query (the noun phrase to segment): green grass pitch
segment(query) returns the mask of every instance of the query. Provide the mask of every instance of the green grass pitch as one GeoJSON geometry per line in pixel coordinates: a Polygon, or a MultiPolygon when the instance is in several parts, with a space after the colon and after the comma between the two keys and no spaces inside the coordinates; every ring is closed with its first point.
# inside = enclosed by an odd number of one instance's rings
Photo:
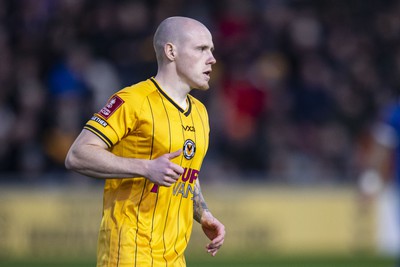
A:
{"type": "MultiPolygon", "coordinates": [[[[348,257],[278,257],[246,257],[244,254],[243,257],[217,257],[213,258],[206,255],[203,257],[187,257],[187,266],[190,267],[270,267],[396,267],[396,260],[392,258],[366,256],[348,257]]],[[[0,258],[0,266],[3,267],[84,267],[95,267],[95,260],[54,260],[37,259],[1,260],[0,258]]]]}

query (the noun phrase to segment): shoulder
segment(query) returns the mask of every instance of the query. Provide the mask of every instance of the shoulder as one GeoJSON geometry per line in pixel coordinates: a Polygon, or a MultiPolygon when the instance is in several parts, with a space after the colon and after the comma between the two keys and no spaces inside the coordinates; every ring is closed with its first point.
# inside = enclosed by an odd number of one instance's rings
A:
{"type": "Polygon", "coordinates": [[[124,88],[117,92],[116,95],[117,95],[124,100],[131,101],[143,101],[147,96],[151,94],[157,90],[153,83],[149,80],[145,80],[145,81],[140,82],[124,88]]]}
{"type": "Polygon", "coordinates": [[[112,95],[109,99],[105,106],[100,110],[99,114],[103,117],[107,119],[114,113],[118,111],[126,111],[129,113],[133,112],[137,112],[142,106],[147,96],[153,93],[156,89],[149,79],[130,86],[124,88],[112,95]]]}

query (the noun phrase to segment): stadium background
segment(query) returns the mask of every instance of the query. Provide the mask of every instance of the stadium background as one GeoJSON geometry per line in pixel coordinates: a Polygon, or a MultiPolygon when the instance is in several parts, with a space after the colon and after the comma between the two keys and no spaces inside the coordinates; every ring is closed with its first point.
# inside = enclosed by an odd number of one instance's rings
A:
{"type": "Polygon", "coordinates": [[[102,183],[64,170],[63,162],[67,149],[93,111],[100,109],[110,94],[124,86],[156,74],[156,64],[152,46],[152,35],[159,22],[167,16],[186,15],[202,21],[213,33],[217,63],[213,72],[210,92],[194,94],[204,102],[209,109],[211,128],[211,146],[201,174],[204,194],[211,209],[227,226],[226,244],[216,259],[209,258],[204,251],[205,239],[196,227],[187,255],[190,266],[301,266],[382,266],[391,266],[399,251],[398,228],[394,221],[393,193],[389,188],[375,199],[365,199],[359,195],[358,180],[365,164],[370,129],[380,111],[392,101],[400,84],[400,5],[398,1],[290,0],[222,0],[111,1],[65,0],[2,0],[0,7],[0,266],[93,266],[97,231],[100,220],[102,183]]]}

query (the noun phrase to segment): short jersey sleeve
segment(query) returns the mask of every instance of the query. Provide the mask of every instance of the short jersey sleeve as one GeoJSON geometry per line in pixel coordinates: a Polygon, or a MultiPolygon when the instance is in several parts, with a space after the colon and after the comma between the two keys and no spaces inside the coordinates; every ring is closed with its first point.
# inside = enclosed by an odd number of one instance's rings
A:
{"type": "Polygon", "coordinates": [[[132,131],[135,126],[137,119],[135,105],[130,104],[132,98],[127,90],[122,90],[111,97],[103,108],[98,112],[94,114],[84,127],[84,129],[88,130],[95,134],[106,143],[108,147],[112,147],[131,131],[132,131]]]}

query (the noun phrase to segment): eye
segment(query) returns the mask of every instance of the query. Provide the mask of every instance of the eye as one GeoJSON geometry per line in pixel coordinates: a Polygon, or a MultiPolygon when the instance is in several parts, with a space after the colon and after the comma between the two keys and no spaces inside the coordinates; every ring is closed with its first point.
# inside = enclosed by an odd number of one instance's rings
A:
{"type": "Polygon", "coordinates": [[[214,47],[211,47],[207,45],[202,45],[204,46],[199,46],[197,47],[198,51],[205,52],[210,51],[212,54],[214,50],[214,47]]]}

